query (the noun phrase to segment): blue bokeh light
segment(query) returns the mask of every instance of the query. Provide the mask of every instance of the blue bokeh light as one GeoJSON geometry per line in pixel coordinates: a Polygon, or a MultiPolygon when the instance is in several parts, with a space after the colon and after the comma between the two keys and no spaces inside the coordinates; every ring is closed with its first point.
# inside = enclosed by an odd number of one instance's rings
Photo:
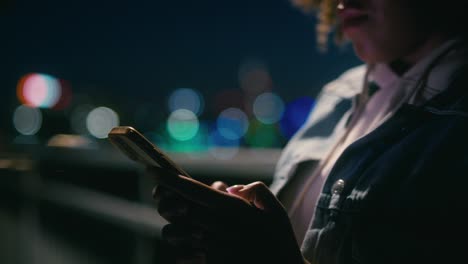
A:
{"type": "Polygon", "coordinates": [[[244,136],[248,129],[249,123],[247,116],[242,110],[235,108],[229,108],[220,113],[217,120],[217,128],[220,134],[226,138],[232,140],[236,140],[244,136]]]}
{"type": "Polygon", "coordinates": [[[209,135],[208,142],[209,146],[214,147],[237,147],[241,144],[239,139],[231,139],[227,138],[223,135],[217,130],[213,130],[209,135]]]}
{"type": "Polygon", "coordinates": [[[282,117],[284,113],[284,103],[280,96],[270,92],[265,93],[261,94],[255,99],[253,106],[253,111],[256,118],[261,122],[265,124],[273,124],[279,121],[282,117]]]}
{"type": "Polygon", "coordinates": [[[186,88],[179,88],[172,92],[170,96],[168,101],[169,111],[173,112],[180,109],[185,109],[190,111],[194,113],[198,116],[203,112],[204,106],[204,100],[200,93],[194,89],[186,88]]]}
{"type": "Polygon", "coordinates": [[[309,115],[313,109],[315,105],[315,99],[308,97],[300,97],[287,104],[284,112],[283,117],[280,122],[280,129],[283,135],[284,136],[289,139],[299,130],[306,121],[309,115]]]}

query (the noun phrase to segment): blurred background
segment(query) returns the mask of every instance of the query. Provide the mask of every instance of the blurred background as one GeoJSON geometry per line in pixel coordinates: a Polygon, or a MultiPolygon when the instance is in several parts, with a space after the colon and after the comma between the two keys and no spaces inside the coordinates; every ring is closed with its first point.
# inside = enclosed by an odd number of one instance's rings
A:
{"type": "Polygon", "coordinates": [[[152,179],[143,173],[143,168],[120,154],[106,139],[110,128],[120,125],[133,126],[164,150],[196,179],[208,183],[219,179],[231,184],[260,180],[270,184],[281,149],[302,124],[314,107],[316,97],[321,87],[346,69],[359,63],[350,46],[336,47],[330,44],[327,52],[319,52],[315,44],[315,17],[301,13],[286,0],[190,1],[118,1],[0,0],[0,263],[165,263],[169,250],[160,240],[160,231],[164,223],[155,210],[151,199],[152,179]]]}

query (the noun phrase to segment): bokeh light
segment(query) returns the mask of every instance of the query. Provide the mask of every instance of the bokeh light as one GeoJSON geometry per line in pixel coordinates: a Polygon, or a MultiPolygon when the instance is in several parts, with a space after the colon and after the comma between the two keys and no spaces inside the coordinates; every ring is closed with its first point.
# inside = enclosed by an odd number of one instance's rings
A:
{"type": "Polygon", "coordinates": [[[181,141],[170,136],[167,128],[159,129],[158,133],[154,133],[150,134],[148,138],[154,143],[161,148],[167,151],[176,152],[191,153],[207,151],[208,149],[208,135],[209,131],[208,126],[205,122],[200,122],[198,130],[194,136],[190,139],[181,141]]]}
{"type": "Polygon", "coordinates": [[[268,90],[272,88],[272,80],[268,70],[265,63],[259,60],[255,59],[249,59],[242,63],[239,69],[239,81],[242,89],[248,93],[253,94],[258,94],[268,90]]]}
{"type": "Polygon", "coordinates": [[[71,148],[91,148],[92,146],[92,142],[89,138],[79,135],[60,134],[56,134],[49,139],[46,144],[48,146],[54,147],[71,148]]]}
{"type": "Polygon", "coordinates": [[[248,146],[255,148],[268,148],[279,147],[283,145],[283,139],[278,130],[277,126],[273,124],[265,124],[257,120],[251,121],[249,129],[245,137],[245,140],[248,146]]]}
{"type": "Polygon", "coordinates": [[[52,109],[57,110],[61,110],[65,109],[70,106],[73,97],[72,92],[71,86],[70,85],[67,81],[60,79],[59,81],[58,79],[59,85],[60,90],[61,88],[60,96],[58,100],[55,104],[56,105],[52,105],[52,109]]]}
{"type": "Polygon", "coordinates": [[[268,92],[259,95],[254,101],[253,110],[255,117],[261,122],[265,124],[273,124],[279,121],[283,115],[284,109],[284,103],[282,99],[277,95],[273,93],[268,92]]]}
{"type": "Polygon", "coordinates": [[[198,116],[203,112],[204,104],[204,100],[200,93],[193,89],[187,88],[179,88],[172,92],[169,98],[168,103],[169,108],[170,112],[173,112],[180,109],[186,109],[194,113],[198,116]]]}
{"type": "Polygon", "coordinates": [[[199,121],[195,113],[189,110],[185,109],[178,109],[171,113],[167,121],[167,130],[172,138],[180,141],[184,141],[192,139],[197,133],[199,128],[199,121]]]}
{"type": "Polygon", "coordinates": [[[307,119],[315,104],[315,100],[309,97],[303,97],[296,99],[286,105],[283,117],[280,121],[280,128],[283,135],[284,136],[289,139],[300,129],[307,119]]]}
{"type": "Polygon", "coordinates": [[[209,142],[210,146],[209,151],[211,155],[217,159],[224,160],[228,160],[233,158],[239,151],[240,140],[229,139],[220,134],[218,130],[213,130],[209,136],[209,142]]]}
{"type": "Polygon", "coordinates": [[[247,116],[242,110],[235,108],[228,108],[220,113],[217,119],[217,128],[220,134],[227,139],[232,140],[236,140],[244,136],[248,129],[249,123],[247,116]]]}
{"type": "Polygon", "coordinates": [[[22,77],[19,82],[17,88],[17,97],[21,103],[32,107],[51,108],[56,105],[59,101],[62,93],[62,89],[59,81],[55,78],[49,75],[44,74],[32,73],[33,74],[28,74],[22,77]]]}
{"type": "Polygon", "coordinates": [[[25,135],[35,135],[40,129],[42,125],[42,115],[41,111],[37,108],[29,107],[30,106],[21,105],[14,110],[13,117],[13,124],[15,128],[20,134],[25,135]]]}
{"type": "Polygon", "coordinates": [[[116,112],[109,108],[101,106],[94,109],[87,115],[86,122],[86,126],[90,134],[95,137],[100,139],[107,138],[108,134],[112,128],[119,125],[119,117],[116,112]]]}

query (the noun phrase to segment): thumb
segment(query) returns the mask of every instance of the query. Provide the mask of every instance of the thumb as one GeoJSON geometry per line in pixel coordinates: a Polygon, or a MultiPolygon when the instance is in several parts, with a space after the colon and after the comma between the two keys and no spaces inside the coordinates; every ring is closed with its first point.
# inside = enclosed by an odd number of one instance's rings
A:
{"type": "Polygon", "coordinates": [[[267,211],[272,211],[285,210],[275,196],[263,182],[258,181],[245,185],[236,185],[226,189],[227,191],[232,194],[239,196],[247,200],[252,203],[258,208],[267,211]]]}

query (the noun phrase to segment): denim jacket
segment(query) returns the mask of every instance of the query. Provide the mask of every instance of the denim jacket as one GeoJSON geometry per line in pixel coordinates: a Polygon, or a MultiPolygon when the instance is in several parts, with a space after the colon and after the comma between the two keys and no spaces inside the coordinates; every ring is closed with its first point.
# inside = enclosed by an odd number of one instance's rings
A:
{"type": "MultiPolygon", "coordinates": [[[[403,105],[393,116],[372,132],[349,146],[337,161],[326,181],[315,210],[315,215],[302,246],[304,257],[312,263],[326,264],[331,263],[448,263],[455,260],[462,263],[467,262],[468,219],[465,215],[468,210],[468,67],[461,67],[457,72],[456,77],[446,90],[421,106],[403,105]]],[[[324,115],[332,125],[338,126],[328,134],[333,138],[342,132],[351,111],[331,111],[356,95],[341,93],[333,104],[334,108],[324,115]]],[[[286,153],[280,160],[275,180],[271,190],[279,192],[292,174],[291,169],[285,170],[282,166],[293,160],[296,165],[303,160],[315,158],[286,153]]],[[[315,120],[299,132],[295,141],[308,140],[305,135],[314,130],[313,126],[326,118],[311,119],[315,120]]],[[[332,144],[326,141],[329,137],[322,137],[325,146],[332,144]]],[[[322,96],[329,96],[326,88],[322,96]]]]}

